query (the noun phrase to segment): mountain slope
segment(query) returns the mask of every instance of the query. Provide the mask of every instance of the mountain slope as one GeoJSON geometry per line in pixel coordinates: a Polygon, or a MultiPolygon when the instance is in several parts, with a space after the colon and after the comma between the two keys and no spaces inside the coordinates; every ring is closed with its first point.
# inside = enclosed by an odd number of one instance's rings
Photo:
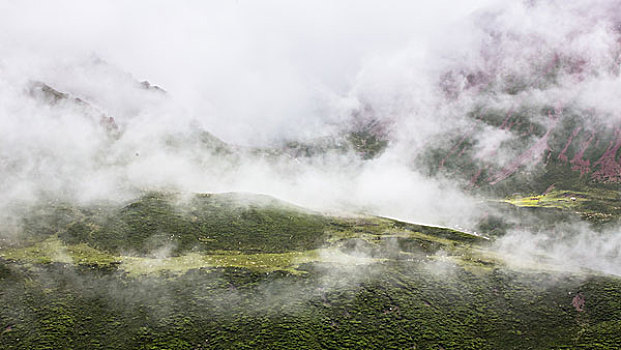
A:
{"type": "Polygon", "coordinates": [[[586,272],[564,271],[561,266],[543,264],[516,268],[507,265],[489,249],[487,239],[443,228],[423,226],[375,217],[329,217],[263,196],[232,194],[182,196],[174,194],[151,193],[123,205],[81,208],[62,204],[50,205],[22,224],[30,240],[3,241],[0,246],[0,276],[2,307],[0,318],[4,328],[0,336],[2,348],[147,348],[151,349],[242,348],[383,348],[506,349],[568,347],[612,348],[621,343],[620,279],[586,272]],[[264,236],[263,227],[271,228],[264,236]]]}

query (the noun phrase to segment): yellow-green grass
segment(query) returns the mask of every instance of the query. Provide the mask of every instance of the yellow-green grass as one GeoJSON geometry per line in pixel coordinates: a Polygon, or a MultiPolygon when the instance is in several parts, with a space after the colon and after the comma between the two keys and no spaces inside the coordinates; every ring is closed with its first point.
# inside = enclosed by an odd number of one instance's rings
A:
{"type": "Polygon", "coordinates": [[[502,201],[519,207],[540,207],[564,209],[571,209],[577,207],[582,203],[589,200],[587,193],[568,191],[551,191],[550,193],[544,194],[524,196],[518,196],[505,199],[502,201]]]}
{"type": "Polygon", "coordinates": [[[215,251],[214,254],[189,253],[181,256],[167,257],[120,255],[114,255],[100,251],[85,244],[66,245],[55,235],[45,240],[26,246],[8,248],[0,250],[0,257],[9,260],[27,263],[63,263],[104,267],[119,264],[119,268],[131,275],[138,275],[165,272],[184,273],[191,269],[222,267],[236,267],[263,272],[281,270],[296,274],[304,273],[296,269],[301,264],[315,262],[324,262],[350,264],[367,264],[382,260],[372,258],[351,256],[334,247],[319,249],[281,253],[246,254],[236,251],[215,251]]]}

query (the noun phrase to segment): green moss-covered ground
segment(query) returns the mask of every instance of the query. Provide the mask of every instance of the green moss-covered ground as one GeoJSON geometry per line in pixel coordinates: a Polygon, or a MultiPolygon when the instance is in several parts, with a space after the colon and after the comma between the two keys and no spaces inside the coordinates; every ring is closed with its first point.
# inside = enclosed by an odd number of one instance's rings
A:
{"type": "Polygon", "coordinates": [[[147,253],[163,246],[169,246],[174,255],[190,250],[242,250],[246,252],[281,252],[311,248],[321,244],[325,221],[323,217],[315,213],[306,212],[292,206],[286,206],[266,197],[256,196],[241,197],[234,194],[211,195],[207,194],[195,196],[182,203],[183,199],[171,194],[151,193],[121,208],[85,208],[74,213],[74,220],[60,232],[60,238],[67,243],[87,243],[92,246],[106,251],[115,253],[132,251],[141,254],[147,253]]]}
{"type": "Polygon", "coordinates": [[[181,275],[132,277],[119,272],[62,264],[46,264],[27,267],[3,261],[0,299],[5,306],[0,313],[4,328],[0,340],[4,349],[110,348],[177,349],[213,348],[291,348],[310,349],[337,348],[500,349],[600,348],[616,349],[621,341],[621,282],[615,279],[596,277],[586,279],[542,273],[514,273],[501,269],[482,269],[474,273],[447,262],[415,262],[401,261],[357,267],[355,272],[336,264],[306,264],[307,275],[294,275],[283,272],[262,273],[240,268],[192,269],[181,275]],[[586,299],[584,311],[577,311],[571,302],[578,293],[586,299]]]}
{"type": "Polygon", "coordinates": [[[377,217],[340,218],[321,215],[265,197],[229,194],[188,196],[152,193],[122,206],[76,207],[58,202],[35,210],[22,224],[23,238],[3,241],[0,257],[0,349],[438,349],[618,349],[621,343],[621,279],[584,272],[561,272],[536,265],[522,270],[503,265],[502,258],[489,252],[487,239],[444,228],[418,225],[377,217]]]}

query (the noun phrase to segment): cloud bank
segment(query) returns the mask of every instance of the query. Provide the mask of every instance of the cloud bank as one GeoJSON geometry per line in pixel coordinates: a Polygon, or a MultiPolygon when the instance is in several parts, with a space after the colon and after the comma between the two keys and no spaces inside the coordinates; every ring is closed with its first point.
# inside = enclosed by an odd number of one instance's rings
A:
{"type": "MultiPolygon", "coordinates": [[[[618,125],[621,108],[615,94],[620,90],[621,18],[620,1],[461,1],[385,2],[271,1],[258,3],[242,1],[131,2],[111,1],[3,2],[0,6],[0,205],[2,209],[50,198],[79,201],[128,199],[146,189],[191,192],[221,192],[238,191],[263,193],[321,210],[361,211],[431,224],[470,227],[481,214],[478,197],[464,189],[468,183],[427,175],[414,160],[429,144],[445,142],[445,135],[469,134],[474,139],[477,158],[489,160],[503,167],[516,157],[515,150],[500,148],[516,138],[505,130],[475,130],[470,112],[480,107],[508,111],[524,106],[591,111],[599,122],[618,125]],[[242,150],[252,147],[280,147],[288,140],[314,140],[339,134],[358,118],[375,120],[391,139],[386,151],[373,160],[363,160],[352,152],[321,154],[308,159],[257,157],[244,152],[233,160],[201,145],[199,132],[206,131],[242,150]],[[42,82],[68,97],[57,102],[33,92],[33,82],[42,82]],[[145,80],[166,92],[139,83],[145,80]]],[[[534,113],[531,120],[546,125],[548,116],[534,113]]]]}

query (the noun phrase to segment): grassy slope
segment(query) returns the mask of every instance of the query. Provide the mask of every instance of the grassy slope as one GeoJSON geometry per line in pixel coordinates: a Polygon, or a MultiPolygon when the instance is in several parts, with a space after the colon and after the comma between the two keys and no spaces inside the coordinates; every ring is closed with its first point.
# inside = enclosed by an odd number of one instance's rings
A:
{"type": "Polygon", "coordinates": [[[176,204],[180,199],[170,194],[151,193],[124,207],[105,210],[98,208],[91,208],[74,213],[76,219],[60,232],[60,238],[67,243],[86,243],[102,250],[114,253],[125,252],[133,252],[144,254],[160,247],[169,247],[175,255],[190,250],[204,251],[221,250],[239,250],[245,252],[269,252],[273,253],[304,249],[317,246],[320,242],[326,220],[320,215],[304,212],[294,207],[285,207],[270,199],[258,196],[243,200],[234,194],[214,195],[199,195],[191,199],[180,208],[176,204]],[[93,216],[93,212],[102,214],[93,216]]]}
{"type": "Polygon", "coordinates": [[[175,195],[150,194],[123,207],[79,208],[57,205],[55,211],[43,210],[24,225],[32,241],[0,249],[0,321],[0,347],[8,349],[107,348],[179,349],[224,348],[356,348],[481,349],[616,348],[621,342],[621,280],[609,277],[569,274],[542,270],[512,271],[486,254],[483,239],[451,230],[416,225],[380,218],[329,218],[263,197],[242,197],[234,195],[201,195],[183,200],[175,195]],[[585,311],[577,311],[571,302],[578,292],[585,298],[585,311]],[[171,257],[156,256],[166,246],[171,257]]]}
{"type": "Polygon", "coordinates": [[[578,215],[583,219],[595,224],[617,223],[621,215],[621,203],[618,197],[618,191],[598,188],[583,188],[584,191],[555,190],[542,194],[534,194],[526,196],[511,196],[502,201],[508,203],[516,207],[527,208],[544,208],[556,210],[567,213],[574,213],[578,215]]]}

